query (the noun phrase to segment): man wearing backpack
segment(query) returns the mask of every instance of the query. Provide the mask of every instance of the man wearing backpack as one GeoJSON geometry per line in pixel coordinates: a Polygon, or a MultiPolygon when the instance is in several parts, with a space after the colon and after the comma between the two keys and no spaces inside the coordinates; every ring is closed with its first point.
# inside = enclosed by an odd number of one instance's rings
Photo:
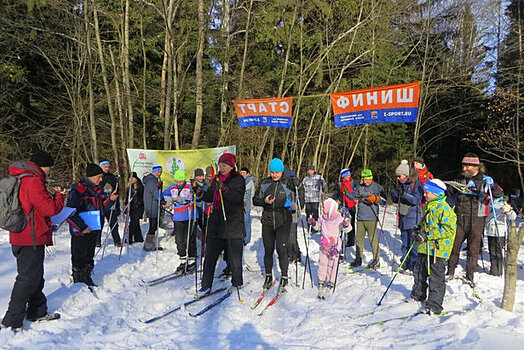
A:
{"type": "Polygon", "coordinates": [[[22,210],[27,218],[27,224],[21,232],[10,232],[10,242],[12,246],[12,252],[17,262],[17,276],[12,290],[8,309],[1,323],[1,328],[10,328],[15,331],[22,329],[25,316],[30,321],[51,320],[61,318],[57,313],[48,314],[47,309],[46,298],[42,291],[44,286],[43,269],[45,245],[52,245],[52,231],[50,217],[59,213],[64,206],[64,193],[59,186],[54,188],[55,194],[50,196],[46,188],[46,177],[50,174],[54,161],[50,154],[44,151],[38,150],[32,156],[30,162],[16,162],[9,167],[9,175],[19,177],[20,183],[18,196],[22,210]]]}

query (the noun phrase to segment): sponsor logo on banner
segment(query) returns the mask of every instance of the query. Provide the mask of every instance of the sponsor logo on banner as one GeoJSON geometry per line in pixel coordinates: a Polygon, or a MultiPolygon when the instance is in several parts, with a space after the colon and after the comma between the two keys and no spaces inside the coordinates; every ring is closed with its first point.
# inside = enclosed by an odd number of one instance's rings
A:
{"type": "Polygon", "coordinates": [[[418,109],[420,90],[420,82],[395,85],[330,94],[335,120],[335,127],[341,127],[354,125],[380,123],[416,122],[418,114],[418,109]]]}
{"type": "Polygon", "coordinates": [[[285,98],[253,99],[245,100],[233,100],[236,113],[240,127],[265,126],[283,128],[291,128],[292,106],[292,97],[287,97],[285,98]]]}

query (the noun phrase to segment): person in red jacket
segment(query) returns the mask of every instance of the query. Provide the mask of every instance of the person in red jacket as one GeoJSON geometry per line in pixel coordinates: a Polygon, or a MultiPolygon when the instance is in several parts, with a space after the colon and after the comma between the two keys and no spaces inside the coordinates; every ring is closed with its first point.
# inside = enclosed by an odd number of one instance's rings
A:
{"type": "Polygon", "coordinates": [[[423,158],[419,156],[413,158],[413,166],[417,173],[418,173],[418,178],[423,187],[428,179],[432,179],[434,178],[433,174],[429,171],[425,163],[423,158]]]}
{"type": "Polygon", "coordinates": [[[12,247],[12,252],[16,259],[18,273],[12,290],[8,309],[1,323],[1,327],[16,330],[22,329],[25,316],[30,321],[58,319],[61,315],[54,313],[48,314],[46,297],[43,293],[44,281],[43,275],[44,271],[43,265],[46,245],[53,245],[52,238],[52,231],[50,217],[59,213],[64,206],[64,193],[59,186],[54,188],[55,194],[50,195],[46,187],[46,177],[50,174],[54,161],[50,154],[44,151],[38,150],[32,156],[30,162],[15,162],[9,168],[9,175],[14,176],[25,174],[31,175],[20,179],[19,198],[23,210],[28,219],[27,225],[23,231],[16,233],[10,231],[10,243],[12,247]]]}

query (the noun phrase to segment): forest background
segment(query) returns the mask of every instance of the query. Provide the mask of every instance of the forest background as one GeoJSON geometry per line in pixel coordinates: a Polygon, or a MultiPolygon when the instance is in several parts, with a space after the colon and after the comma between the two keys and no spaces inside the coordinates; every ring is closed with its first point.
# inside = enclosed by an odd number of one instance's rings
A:
{"type": "Polygon", "coordinates": [[[312,163],[331,183],[337,181],[340,169],[347,167],[357,174],[364,166],[373,169],[376,181],[388,188],[394,184],[394,171],[401,159],[421,155],[435,176],[451,180],[460,173],[460,159],[466,151],[478,152],[489,172],[508,194],[524,187],[524,148],[520,113],[524,95],[523,56],[524,1],[478,0],[185,0],[0,0],[0,176],[5,174],[11,161],[26,159],[36,147],[46,149],[57,158],[52,180],[68,185],[81,174],[87,162],[110,159],[123,180],[130,171],[125,148],[184,149],[236,145],[240,166],[248,166],[256,177],[266,176],[269,159],[279,157],[301,177],[312,163]],[[383,124],[335,128],[328,93],[411,82],[422,81],[418,123],[414,124],[383,124]],[[232,99],[277,97],[294,96],[292,129],[239,128],[234,112],[232,99]]]}

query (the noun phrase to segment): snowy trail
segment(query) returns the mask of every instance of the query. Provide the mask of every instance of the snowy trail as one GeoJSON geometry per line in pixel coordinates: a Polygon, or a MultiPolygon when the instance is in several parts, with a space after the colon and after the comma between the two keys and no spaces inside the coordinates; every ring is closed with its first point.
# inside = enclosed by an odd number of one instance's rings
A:
{"type": "MultiPolygon", "coordinates": [[[[524,293],[517,291],[515,311],[510,313],[500,309],[504,280],[479,272],[475,276],[482,303],[472,296],[471,288],[458,279],[448,282],[444,310],[473,309],[462,314],[434,317],[422,315],[405,321],[400,320],[359,328],[358,323],[378,321],[397,316],[408,315],[419,308],[415,303],[404,303],[412,288],[412,277],[403,275],[397,277],[381,306],[376,305],[391,280],[391,254],[381,239],[382,268],[377,272],[350,273],[341,265],[336,293],[326,293],[326,301],[316,299],[317,290],[310,288],[309,275],[302,290],[303,265],[299,265],[299,287],[295,287],[295,269],[291,266],[289,292],[261,317],[250,307],[261,292],[263,278],[258,270],[263,253],[260,243],[261,226],[259,220],[253,219],[253,239],[245,251],[245,260],[256,272],[244,271],[244,279],[250,283],[240,291],[244,304],[239,303],[235,293],[220,305],[197,319],[190,317],[189,312],[197,312],[210,301],[201,301],[147,326],[139,321],[162,313],[190,299],[194,288],[194,275],[169,281],[153,287],[139,286],[140,279],[152,279],[173,272],[178,264],[174,239],[163,240],[164,251],[158,253],[158,266],[155,253],[145,253],[140,245],[133,245],[118,258],[118,248],[108,245],[103,261],[98,255],[93,280],[101,286],[93,293],[78,284],[72,285],[70,274],[70,248],[68,228],[62,227],[55,237],[55,246],[50,248],[45,264],[45,293],[48,297],[49,311],[62,313],[62,319],[57,321],[25,324],[28,330],[17,334],[6,331],[0,331],[0,348],[5,349],[130,349],[136,348],[175,349],[321,349],[375,348],[460,349],[466,347],[478,349],[513,349],[524,340],[524,293]],[[376,311],[373,315],[351,319],[369,311],[376,311]]],[[[2,231],[0,235],[0,317],[5,313],[16,271],[15,261],[11,254],[7,233],[2,231]]],[[[388,207],[383,230],[390,247],[394,248],[395,208],[388,207]]],[[[319,236],[314,234],[309,242],[314,283],[316,278],[319,236]]],[[[516,287],[524,291],[524,270],[519,270],[520,278],[516,287]]],[[[305,251],[302,231],[299,227],[299,242],[303,255],[305,251]]],[[[366,247],[364,264],[371,259],[370,248],[366,247]]],[[[489,268],[489,255],[484,253],[485,266],[489,268]]],[[[222,261],[216,271],[217,275],[224,266],[222,261]]],[[[354,256],[354,248],[350,248],[348,256],[354,256]]],[[[520,253],[520,261],[524,264],[524,253],[520,253]]],[[[269,294],[259,308],[270,300],[269,294]]],[[[274,267],[274,277],[279,276],[274,267]]]]}

